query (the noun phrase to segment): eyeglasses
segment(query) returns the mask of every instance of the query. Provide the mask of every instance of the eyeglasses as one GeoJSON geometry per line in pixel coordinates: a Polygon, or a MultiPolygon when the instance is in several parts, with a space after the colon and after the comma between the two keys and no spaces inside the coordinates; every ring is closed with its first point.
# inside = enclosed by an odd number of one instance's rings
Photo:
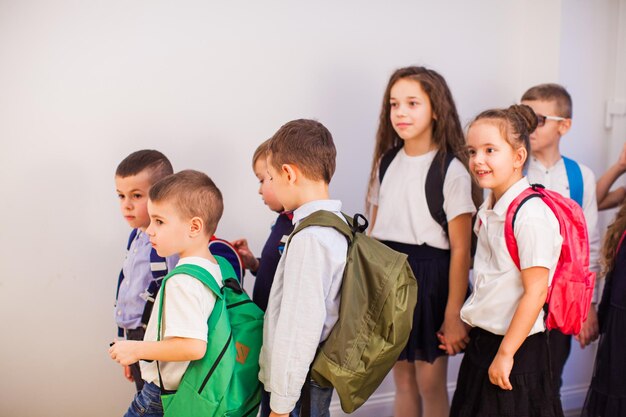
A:
{"type": "Polygon", "coordinates": [[[563,117],[553,116],[546,116],[538,114],[536,114],[538,121],[537,127],[545,126],[546,120],[561,121],[562,121],[567,119],[563,117]]]}

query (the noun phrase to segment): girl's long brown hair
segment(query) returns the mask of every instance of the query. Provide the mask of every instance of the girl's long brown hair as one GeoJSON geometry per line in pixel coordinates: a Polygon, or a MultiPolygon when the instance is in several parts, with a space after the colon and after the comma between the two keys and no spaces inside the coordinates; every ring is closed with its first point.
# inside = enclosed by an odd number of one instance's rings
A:
{"type": "Polygon", "coordinates": [[[617,247],[622,235],[626,229],[626,202],[624,202],[618,212],[614,221],[608,228],[604,240],[602,251],[603,274],[609,271],[614,267],[616,255],[617,247]]]}
{"type": "MultiPolygon", "coordinates": [[[[369,199],[373,185],[377,179],[379,162],[383,155],[389,150],[402,144],[402,140],[395,131],[391,123],[390,114],[391,107],[390,100],[390,90],[396,82],[402,79],[407,79],[417,81],[429,98],[431,103],[432,112],[438,119],[432,121],[432,140],[443,158],[447,152],[453,153],[463,164],[467,168],[468,162],[463,131],[459,118],[455,103],[449,88],[444,78],[434,70],[419,66],[412,66],[398,69],[391,75],[384,94],[380,116],[366,199],[367,213],[370,209],[369,199]]],[[[475,202],[481,200],[481,194],[477,187],[473,187],[473,194],[475,202]]]]}

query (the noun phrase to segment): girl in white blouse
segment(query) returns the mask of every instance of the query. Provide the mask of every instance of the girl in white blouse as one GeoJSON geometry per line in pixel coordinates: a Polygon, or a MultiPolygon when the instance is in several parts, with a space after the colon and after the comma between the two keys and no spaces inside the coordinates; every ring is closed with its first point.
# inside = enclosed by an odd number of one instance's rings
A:
{"type": "Polygon", "coordinates": [[[371,235],[393,249],[408,255],[408,260],[418,282],[418,298],[413,317],[413,325],[410,337],[393,370],[396,391],[394,417],[447,417],[449,412],[446,378],[448,357],[462,351],[468,340],[467,330],[460,319],[460,309],[466,297],[470,259],[472,216],[476,211],[472,196],[471,178],[468,172],[463,133],[452,95],[443,77],[435,71],[422,67],[408,67],[395,70],[388,83],[383,100],[368,192],[368,202],[371,207],[371,235]],[[436,220],[430,208],[439,200],[436,220]],[[436,185],[426,179],[436,177],[441,181],[436,185]],[[445,339],[439,348],[438,331],[445,339]],[[443,170],[446,160],[450,164],[443,170]]]}
{"type": "Polygon", "coordinates": [[[474,291],[461,310],[461,319],[471,327],[469,344],[462,362],[451,408],[451,416],[563,416],[559,397],[550,377],[548,338],[543,322],[543,309],[548,290],[560,253],[562,240],[558,221],[550,209],[539,198],[529,200],[520,208],[514,224],[514,232],[519,248],[521,271],[515,266],[505,244],[504,229],[508,205],[530,185],[522,173],[529,154],[529,136],[537,124],[537,119],[531,107],[516,104],[506,109],[484,111],[471,123],[467,137],[470,171],[481,187],[491,190],[491,194],[479,210],[475,230],[478,235],[478,244],[474,262],[474,291]]]}

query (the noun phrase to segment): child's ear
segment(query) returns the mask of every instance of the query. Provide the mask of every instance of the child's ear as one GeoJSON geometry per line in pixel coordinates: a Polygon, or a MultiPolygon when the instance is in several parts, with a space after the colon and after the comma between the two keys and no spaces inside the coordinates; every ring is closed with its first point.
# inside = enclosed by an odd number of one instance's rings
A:
{"type": "Polygon", "coordinates": [[[573,119],[569,118],[559,122],[559,126],[558,129],[560,136],[562,136],[566,134],[571,128],[572,124],[572,120],[573,119]]]}
{"type": "Polygon", "coordinates": [[[289,164],[283,164],[281,167],[282,174],[286,175],[288,182],[292,184],[295,183],[296,179],[297,179],[298,173],[297,167],[293,165],[289,164]]]}
{"type": "Polygon", "coordinates": [[[189,235],[190,237],[194,237],[202,233],[204,228],[204,223],[202,219],[198,217],[194,217],[190,220],[189,225],[189,235]]]}
{"type": "Polygon", "coordinates": [[[522,146],[517,149],[515,153],[515,157],[513,162],[515,170],[519,169],[523,169],[525,163],[528,157],[528,153],[526,147],[522,146]]]}

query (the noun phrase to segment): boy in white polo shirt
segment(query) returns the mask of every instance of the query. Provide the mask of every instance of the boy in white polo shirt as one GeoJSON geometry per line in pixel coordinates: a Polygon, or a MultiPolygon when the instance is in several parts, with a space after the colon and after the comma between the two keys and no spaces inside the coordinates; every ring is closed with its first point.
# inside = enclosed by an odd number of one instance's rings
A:
{"type": "MultiPolygon", "coordinates": [[[[170,277],[165,286],[167,290],[163,305],[162,340],[157,339],[159,308],[153,309],[143,341],[116,341],[109,350],[110,357],[125,366],[141,360],[141,372],[145,382],[143,388],[135,397],[125,416],[162,416],[161,390],[173,392],[177,389],[190,361],[202,359],[207,347],[208,319],[216,302],[215,295],[202,282],[186,274],[177,274],[170,277]]],[[[150,188],[148,207],[151,221],[146,231],[152,245],[160,256],[180,255],[179,264],[194,264],[206,269],[221,287],[222,278],[218,264],[208,248],[208,243],[216,228],[223,211],[222,194],[210,178],[201,172],[186,170],[165,178],[150,188]]],[[[157,297],[158,300],[165,288],[161,288],[157,297]]]]}
{"type": "MultiPolygon", "coordinates": [[[[562,156],[560,150],[560,139],[570,130],[572,122],[572,100],[565,88],[557,84],[542,84],[533,87],[524,93],[521,99],[522,104],[526,104],[534,110],[538,118],[538,126],[530,136],[531,153],[527,175],[529,182],[542,184],[548,189],[575,200],[582,207],[587,224],[590,246],[590,271],[600,273],[600,237],[598,227],[598,213],[595,175],[588,167],[562,156]]],[[[561,386],[561,376],[571,349],[571,337],[556,330],[550,333],[550,346],[552,370],[557,389],[561,386]]],[[[588,317],[577,339],[582,348],[598,338],[599,330],[595,306],[598,298],[597,283],[588,317]]]]}
{"type": "MultiPolygon", "coordinates": [[[[329,227],[310,226],[295,235],[286,248],[278,265],[270,295],[264,322],[263,346],[261,350],[259,379],[270,394],[270,417],[300,416],[300,395],[318,347],[329,335],[338,318],[342,278],[346,262],[348,243],[343,235],[329,227]]],[[[330,211],[342,219],[341,202],[329,199],[328,186],[335,169],[336,150],[330,132],[319,122],[301,119],[292,121],[282,126],[272,138],[269,144],[267,163],[271,184],[276,197],[286,210],[293,210],[293,222],[295,226],[309,215],[319,210],[330,211]]],[[[321,388],[311,381],[311,417],[329,416],[329,407],[332,395],[332,388],[321,388]]]]}

